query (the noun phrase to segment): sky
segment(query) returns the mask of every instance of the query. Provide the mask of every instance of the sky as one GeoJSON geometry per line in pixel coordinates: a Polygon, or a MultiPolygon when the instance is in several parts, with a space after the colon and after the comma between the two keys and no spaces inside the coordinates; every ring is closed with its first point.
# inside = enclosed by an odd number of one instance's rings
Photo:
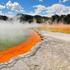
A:
{"type": "Polygon", "coordinates": [[[60,15],[65,15],[70,14],[70,0],[0,0],[0,14],[3,15],[16,15],[18,13],[28,14],[35,15],[40,15],[47,16],[51,16],[55,14],[60,15]]]}

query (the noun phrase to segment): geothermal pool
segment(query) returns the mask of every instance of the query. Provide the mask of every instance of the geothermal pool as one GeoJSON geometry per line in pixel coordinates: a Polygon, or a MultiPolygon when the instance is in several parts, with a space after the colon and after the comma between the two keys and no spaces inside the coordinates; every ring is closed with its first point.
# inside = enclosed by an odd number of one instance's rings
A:
{"type": "Polygon", "coordinates": [[[18,25],[20,24],[15,25],[11,24],[0,24],[0,51],[2,51],[6,50],[10,48],[14,48],[12,47],[16,46],[21,43],[26,41],[30,36],[30,31],[28,30],[24,30],[23,28],[25,27],[22,28],[21,24],[19,27],[18,25]]]}
{"type": "Polygon", "coordinates": [[[13,33],[12,35],[9,31],[7,36],[6,32],[4,35],[6,36],[1,35],[3,36],[0,36],[0,51],[2,51],[7,50],[16,46],[23,42],[26,42],[30,36],[30,33],[28,31],[24,31],[21,33],[20,34],[19,31],[17,35],[13,33]]]}
{"type": "Polygon", "coordinates": [[[24,24],[22,27],[22,24],[0,24],[1,25],[0,28],[0,62],[4,62],[8,61],[13,58],[18,56],[19,55],[29,52],[37,43],[41,41],[41,39],[39,35],[39,34],[32,30],[25,28],[24,29],[24,24]]]}

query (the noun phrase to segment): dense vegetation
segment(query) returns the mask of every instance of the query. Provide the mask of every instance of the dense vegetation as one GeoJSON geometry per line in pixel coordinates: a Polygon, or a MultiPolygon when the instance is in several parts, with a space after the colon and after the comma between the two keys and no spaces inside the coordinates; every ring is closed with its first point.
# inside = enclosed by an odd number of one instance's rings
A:
{"type": "Polygon", "coordinates": [[[60,15],[62,16],[56,15],[56,14],[50,17],[48,17],[37,15],[34,16],[22,14],[22,16],[20,16],[20,20],[21,22],[26,21],[28,21],[30,23],[34,21],[37,23],[44,23],[48,24],[46,23],[53,24],[57,24],[61,23],[66,24],[70,24],[70,14],[66,15],[60,15]]]}
{"type": "MultiPolygon", "coordinates": [[[[27,14],[18,14],[16,15],[16,19],[18,17],[18,20],[20,20],[20,22],[23,22],[24,23],[24,22],[29,22],[29,23],[35,22],[40,24],[40,23],[46,23],[47,24],[48,23],[48,24],[59,24],[59,23],[63,23],[63,24],[70,24],[70,14],[67,15],[61,15],[61,16],[57,15],[56,14],[50,17],[45,17],[45,16],[35,15],[35,16],[32,16],[32,15],[27,15],[27,14]],[[19,17],[18,16],[19,16],[19,17]]],[[[9,19],[7,16],[0,15],[0,20],[3,20],[5,21],[9,19]]],[[[14,19],[14,17],[12,19],[14,19]]]]}
{"type": "Polygon", "coordinates": [[[4,21],[8,20],[8,17],[6,16],[0,15],[0,20],[4,20],[4,21]]]}

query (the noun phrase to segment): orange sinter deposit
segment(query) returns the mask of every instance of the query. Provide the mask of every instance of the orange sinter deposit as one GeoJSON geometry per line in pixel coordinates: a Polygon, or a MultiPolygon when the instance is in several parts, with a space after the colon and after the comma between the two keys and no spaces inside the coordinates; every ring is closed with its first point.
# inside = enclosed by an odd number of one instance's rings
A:
{"type": "Polygon", "coordinates": [[[70,34],[70,25],[64,24],[44,24],[46,25],[42,25],[42,27],[38,27],[38,29],[43,30],[45,30],[53,32],[60,32],[70,34]]]}
{"type": "Polygon", "coordinates": [[[8,61],[12,58],[17,56],[21,54],[23,54],[31,50],[33,46],[37,43],[41,41],[41,39],[39,35],[37,34],[39,33],[37,33],[33,31],[32,33],[31,31],[31,36],[26,42],[22,43],[15,47],[9,49],[1,52],[0,50],[0,63],[8,61]]]}

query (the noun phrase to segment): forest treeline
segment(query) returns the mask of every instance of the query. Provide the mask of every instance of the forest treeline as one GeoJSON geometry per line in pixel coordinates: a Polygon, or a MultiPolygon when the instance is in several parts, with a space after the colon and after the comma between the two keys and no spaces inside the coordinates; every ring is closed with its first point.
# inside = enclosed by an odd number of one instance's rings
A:
{"type": "MultiPolygon", "coordinates": [[[[60,24],[61,23],[66,24],[70,24],[70,14],[66,15],[60,15],[62,16],[56,15],[54,15],[50,17],[43,16],[37,15],[31,16],[33,15],[21,14],[17,14],[16,16],[17,20],[18,20],[23,23],[26,22],[32,23],[33,22],[41,24],[41,23],[50,24],[60,24]]],[[[6,21],[12,19],[13,21],[14,17],[9,19],[9,17],[1,15],[0,16],[0,20],[2,20],[6,21]]]]}

